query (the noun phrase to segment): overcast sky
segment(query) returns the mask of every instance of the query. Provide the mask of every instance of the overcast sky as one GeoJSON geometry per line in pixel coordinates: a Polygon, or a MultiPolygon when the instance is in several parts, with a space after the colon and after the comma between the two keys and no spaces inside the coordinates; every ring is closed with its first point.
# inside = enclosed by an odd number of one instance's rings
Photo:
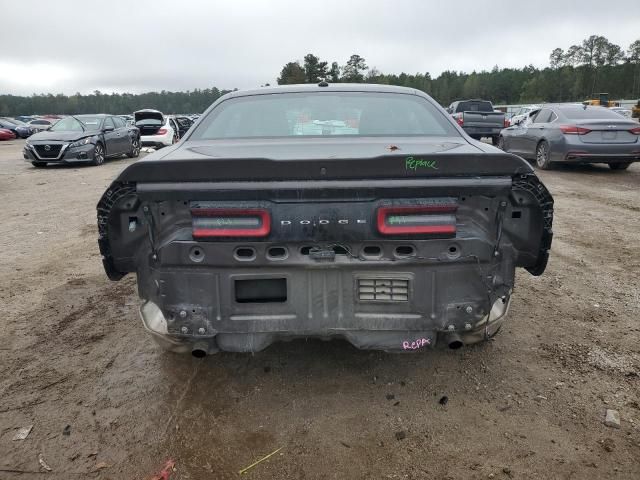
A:
{"type": "Polygon", "coordinates": [[[625,48],[640,36],[640,0],[518,0],[502,1],[452,0],[444,1],[410,0],[160,0],[110,1],[62,0],[23,3],[14,0],[0,0],[0,93],[29,94],[36,92],[67,93],[101,91],[136,92],[156,90],[184,90],[216,86],[229,89],[254,87],[267,82],[273,84],[284,64],[311,52],[330,62],[335,60],[342,66],[353,52],[365,57],[368,65],[387,73],[430,72],[434,77],[444,70],[472,71],[499,67],[547,66],[550,51],[556,47],[566,48],[592,34],[600,34],[625,48]]]}

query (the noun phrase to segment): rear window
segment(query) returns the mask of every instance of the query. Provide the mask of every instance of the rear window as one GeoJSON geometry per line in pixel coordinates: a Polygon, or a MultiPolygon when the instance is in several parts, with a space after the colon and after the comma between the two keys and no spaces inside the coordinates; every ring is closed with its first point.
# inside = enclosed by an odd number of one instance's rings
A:
{"type": "Polygon", "coordinates": [[[459,103],[456,111],[459,112],[472,111],[489,112],[493,112],[493,107],[491,102],[485,101],[465,101],[459,103]]]}
{"type": "Polygon", "coordinates": [[[208,139],[274,137],[340,136],[460,136],[440,110],[422,97],[404,94],[353,92],[309,93],[298,93],[269,94],[233,98],[224,101],[204,118],[190,137],[197,140],[208,139]]]}
{"type": "Polygon", "coordinates": [[[620,119],[620,115],[603,107],[575,107],[573,108],[562,108],[561,111],[568,119],[574,120],[597,119],[607,119],[618,120],[620,119]]]}

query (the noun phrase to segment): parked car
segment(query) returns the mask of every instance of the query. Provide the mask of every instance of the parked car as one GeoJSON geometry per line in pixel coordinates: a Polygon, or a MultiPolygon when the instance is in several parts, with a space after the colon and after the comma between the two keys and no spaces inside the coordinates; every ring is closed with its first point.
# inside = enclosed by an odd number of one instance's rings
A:
{"type": "Polygon", "coordinates": [[[90,163],[94,165],[101,165],[107,158],[120,156],[125,154],[131,158],[138,157],[140,150],[140,138],[138,128],[127,126],[120,117],[108,115],[79,115],[67,117],[59,121],[47,131],[34,134],[26,143],[23,153],[24,158],[37,167],[43,167],[50,163],[90,163]]]}
{"type": "Polygon", "coordinates": [[[175,144],[180,138],[179,128],[175,120],[172,116],[166,116],[160,111],[150,109],[147,109],[134,112],[135,126],[140,130],[142,146],[150,146],[158,149],[175,144]]]}
{"type": "Polygon", "coordinates": [[[16,136],[13,131],[4,128],[0,128],[0,140],[12,140],[16,138],[16,136]]]}
{"type": "Polygon", "coordinates": [[[520,123],[528,117],[529,113],[535,110],[539,110],[541,107],[538,105],[526,105],[520,107],[516,112],[509,120],[510,126],[516,125],[520,123]]]}
{"type": "Polygon", "coordinates": [[[532,111],[524,122],[505,129],[500,133],[499,146],[504,151],[520,155],[524,158],[535,160],[539,169],[550,169],[554,163],[607,163],[612,170],[622,170],[628,168],[631,163],[640,160],[640,127],[637,122],[625,118],[607,107],[580,105],[546,105],[541,109],[532,111]]]}
{"type": "Polygon", "coordinates": [[[107,275],[114,281],[134,271],[142,304],[140,311],[145,328],[166,348],[200,356],[220,350],[249,352],[261,350],[276,340],[297,337],[340,337],[365,350],[412,351],[442,343],[452,348],[485,340],[497,332],[509,305],[517,266],[539,276],[545,270],[551,241],[553,199],[525,160],[469,138],[445,110],[424,93],[410,88],[362,84],[321,84],[291,85],[228,93],[213,104],[177,146],[152,154],[126,168],[107,189],[98,205],[99,246],[107,275]],[[321,133],[308,133],[299,123],[322,124],[321,133]]]}
{"type": "Polygon", "coordinates": [[[16,138],[25,138],[29,137],[32,133],[32,129],[21,121],[5,118],[0,118],[0,128],[4,128],[13,132],[16,138]]]}
{"type": "Polygon", "coordinates": [[[491,102],[485,100],[473,99],[453,102],[448,109],[449,112],[466,133],[478,140],[484,137],[491,138],[493,145],[497,144],[499,132],[508,125],[504,112],[495,110],[491,102]]]}
{"type": "Polygon", "coordinates": [[[33,116],[16,116],[15,119],[25,123],[25,124],[36,118],[33,116]]]}
{"type": "Polygon", "coordinates": [[[194,120],[186,116],[175,116],[175,121],[178,127],[179,131],[179,137],[182,138],[188,131],[194,123],[194,120]]]}
{"type": "Polygon", "coordinates": [[[50,119],[38,118],[27,122],[27,125],[31,128],[34,133],[48,130],[52,126],[59,120],[54,119],[50,119]]]}
{"type": "Polygon", "coordinates": [[[117,115],[124,120],[127,125],[135,126],[135,121],[133,116],[131,115],[117,115]]]}

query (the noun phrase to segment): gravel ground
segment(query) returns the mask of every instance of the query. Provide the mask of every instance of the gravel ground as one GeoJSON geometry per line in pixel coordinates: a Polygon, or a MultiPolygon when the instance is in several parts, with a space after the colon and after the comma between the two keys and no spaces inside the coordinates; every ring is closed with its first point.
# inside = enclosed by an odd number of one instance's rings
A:
{"type": "Polygon", "coordinates": [[[343,342],[299,341],[275,345],[256,355],[220,354],[202,360],[162,353],[145,334],[138,319],[135,278],[113,283],[104,276],[96,242],[95,205],[111,178],[132,160],[122,158],[97,167],[35,169],[21,159],[22,141],[0,142],[0,301],[5,312],[0,333],[0,479],[54,478],[148,479],[171,458],[177,463],[171,479],[222,479],[239,477],[238,471],[281,447],[280,451],[242,476],[259,479],[387,479],[534,478],[543,479],[640,478],[640,164],[616,173],[603,166],[568,167],[540,174],[556,199],[555,239],[548,271],[539,279],[519,271],[509,320],[497,338],[483,345],[454,351],[438,350],[403,356],[360,351],[343,342]],[[620,411],[620,429],[604,425],[606,408],[620,411]],[[26,440],[11,440],[19,427],[34,425],[26,440]],[[39,458],[52,470],[45,474],[39,458]]]}

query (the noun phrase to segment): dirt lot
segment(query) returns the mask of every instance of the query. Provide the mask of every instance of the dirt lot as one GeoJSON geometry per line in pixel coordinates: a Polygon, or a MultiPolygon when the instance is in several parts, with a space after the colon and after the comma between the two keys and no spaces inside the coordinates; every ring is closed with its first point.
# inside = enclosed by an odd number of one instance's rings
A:
{"type": "Polygon", "coordinates": [[[136,313],[137,299],[134,277],[113,284],[104,276],[96,243],[95,204],[110,179],[131,160],[121,159],[99,167],[36,169],[21,160],[22,141],[0,142],[0,300],[5,314],[0,333],[0,479],[53,478],[145,479],[158,472],[169,457],[177,462],[172,479],[237,479],[239,470],[280,447],[281,451],[243,476],[256,479],[605,478],[640,479],[640,164],[623,173],[603,167],[573,167],[541,174],[556,199],[555,240],[548,272],[538,279],[520,271],[509,320],[502,332],[488,344],[456,351],[436,350],[407,356],[360,351],[342,342],[301,341],[276,345],[257,355],[221,354],[201,360],[162,353],[144,333],[136,313]],[[606,427],[603,422],[606,408],[620,410],[621,429],[606,427]],[[34,425],[25,441],[12,441],[17,428],[34,425]],[[40,474],[39,455],[53,471],[40,474]]]}

